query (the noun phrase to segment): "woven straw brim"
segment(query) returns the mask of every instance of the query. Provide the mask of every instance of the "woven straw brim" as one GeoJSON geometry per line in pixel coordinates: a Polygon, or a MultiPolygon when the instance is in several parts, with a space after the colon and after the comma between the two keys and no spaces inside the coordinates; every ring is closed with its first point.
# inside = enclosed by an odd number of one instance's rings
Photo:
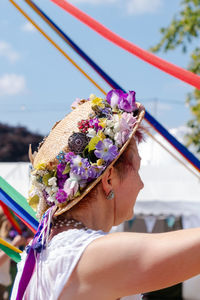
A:
{"type": "MultiPolygon", "coordinates": [[[[34,168],[36,168],[38,164],[44,163],[49,169],[54,169],[58,162],[56,158],[60,151],[69,152],[68,144],[68,140],[71,135],[75,132],[79,132],[78,126],[78,122],[82,120],[88,119],[89,115],[93,113],[91,106],[91,101],[88,101],[79,106],[69,114],[53,128],[49,135],[46,139],[44,143],[39,150],[34,160],[34,168]]],[[[129,138],[120,150],[119,154],[115,160],[111,163],[101,175],[87,186],[80,196],[68,202],[61,204],[59,204],[55,216],[61,215],[62,214],[70,209],[75,205],[91,191],[94,187],[101,179],[104,174],[117,160],[126,149],[130,141],[134,135],[144,116],[145,112],[144,107],[137,103],[139,110],[137,117],[137,121],[129,138]]]]}

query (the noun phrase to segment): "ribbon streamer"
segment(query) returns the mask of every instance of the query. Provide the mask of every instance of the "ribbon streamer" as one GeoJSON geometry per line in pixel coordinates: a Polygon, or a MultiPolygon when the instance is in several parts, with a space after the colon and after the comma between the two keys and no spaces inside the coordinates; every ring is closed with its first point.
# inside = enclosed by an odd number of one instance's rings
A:
{"type": "Polygon", "coordinates": [[[0,244],[18,253],[22,253],[22,251],[17,248],[3,239],[1,237],[0,239],[0,244]]]}
{"type": "Polygon", "coordinates": [[[22,221],[25,221],[25,224],[35,233],[37,229],[38,225],[38,221],[32,208],[30,207],[25,198],[10,185],[0,176],[0,198],[2,202],[14,212],[18,216],[19,216],[22,221]]]}
{"type": "Polygon", "coordinates": [[[112,42],[123,49],[145,61],[150,64],[171,75],[199,89],[200,89],[200,76],[166,61],[147,51],[122,38],[118,35],[114,33],[99,22],[94,19],[71,4],[66,1],[62,0],[50,0],[66,11],[72,15],[98,33],[106,39],[112,42]]]}
{"type": "Polygon", "coordinates": [[[22,233],[22,231],[17,221],[12,213],[5,204],[1,201],[0,200],[0,204],[2,208],[4,213],[11,224],[18,233],[20,236],[22,233]]]}
{"type": "MultiPolygon", "coordinates": [[[[30,0],[24,0],[47,24],[66,42],[93,68],[112,88],[124,90],[107,74],[74,42],[42,11],[39,7],[30,0]]],[[[164,128],[151,114],[146,111],[145,118],[149,124],[169,142],[184,158],[188,161],[200,172],[200,161],[185,147],[164,128]]],[[[32,20],[31,21],[29,17],[29,21],[35,26],[32,20]]],[[[24,17],[26,15],[23,13],[24,17]]],[[[105,95],[105,91],[104,92],[105,95]]]]}
{"type": "Polygon", "coordinates": [[[17,263],[21,260],[21,258],[20,254],[16,251],[13,251],[15,250],[8,248],[10,247],[7,247],[0,243],[0,249],[6,253],[9,257],[17,263]]]}

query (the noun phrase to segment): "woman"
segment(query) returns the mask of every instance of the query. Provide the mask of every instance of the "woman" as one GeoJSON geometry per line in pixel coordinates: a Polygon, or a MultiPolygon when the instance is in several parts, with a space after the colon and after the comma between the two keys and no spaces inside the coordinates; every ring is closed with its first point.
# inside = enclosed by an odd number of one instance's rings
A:
{"type": "Polygon", "coordinates": [[[134,205],[139,192],[143,187],[143,183],[139,175],[140,161],[136,141],[143,137],[139,126],[144,115],[144,108],[135,101],[135,92],[131,91],[126,94],[119,90],[112,90],[107,95],[105,100],[91,95],[89,101],[81,100],[74,111],[53,127],[52,131],[36,155],[31,156],[34,169],[32,173],[32,185],[29,200],[30,205],[37,207],[38,216],[42,217],[38,231],[32,243],[23,255],[18,271],[11,299],[71,299],[86,299],[115,300],[120,298],[127,299],[142,299],[139,295],[133,296],[129,295],[137,294],[163,288],[185,280],[200,272],[200,235],[200,230],[196,229],[159,234],[115,233],[107,234],[111,227],[132,218],[134,205]]]}

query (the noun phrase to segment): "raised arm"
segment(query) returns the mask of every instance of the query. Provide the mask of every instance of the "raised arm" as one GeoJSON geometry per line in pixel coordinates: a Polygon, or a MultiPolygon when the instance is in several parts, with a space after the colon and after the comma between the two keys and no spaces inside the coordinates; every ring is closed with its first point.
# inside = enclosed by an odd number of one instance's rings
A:
{"type": "Polygon", "coordinates": [[[98,239],[91,243],[85,251],[72,276],[73,280],[78,281],[79,291],[88,294],[95,292],[102,293],[102,300],[104,295],[110,295],[110,299],[114,299],[128,295],[146,292],[159,289],[176,284],[200,273],[200,229],[190,229],[188,230],[183,230],[166,233],[156,234],[126,233],[115,233],[98,239]]]}

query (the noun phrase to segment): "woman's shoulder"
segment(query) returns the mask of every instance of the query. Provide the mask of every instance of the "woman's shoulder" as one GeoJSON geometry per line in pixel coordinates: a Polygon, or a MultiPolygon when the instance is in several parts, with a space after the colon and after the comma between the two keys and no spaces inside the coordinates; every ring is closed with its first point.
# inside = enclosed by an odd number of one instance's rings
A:
{"type": "Polygon", "coordinates": [[[64,248],[69,247],[71,250],[73,246],[80,247],[85,245],[85,243],[89,243],[93,240],[106,235],[106,233],[102,231],[101,230],[97,231],[90,229],[69,229],[69,230],[61,232],[55,235],[51,240],[48,245],[48,249],[52,250],[64,247],[64,248]]]}

